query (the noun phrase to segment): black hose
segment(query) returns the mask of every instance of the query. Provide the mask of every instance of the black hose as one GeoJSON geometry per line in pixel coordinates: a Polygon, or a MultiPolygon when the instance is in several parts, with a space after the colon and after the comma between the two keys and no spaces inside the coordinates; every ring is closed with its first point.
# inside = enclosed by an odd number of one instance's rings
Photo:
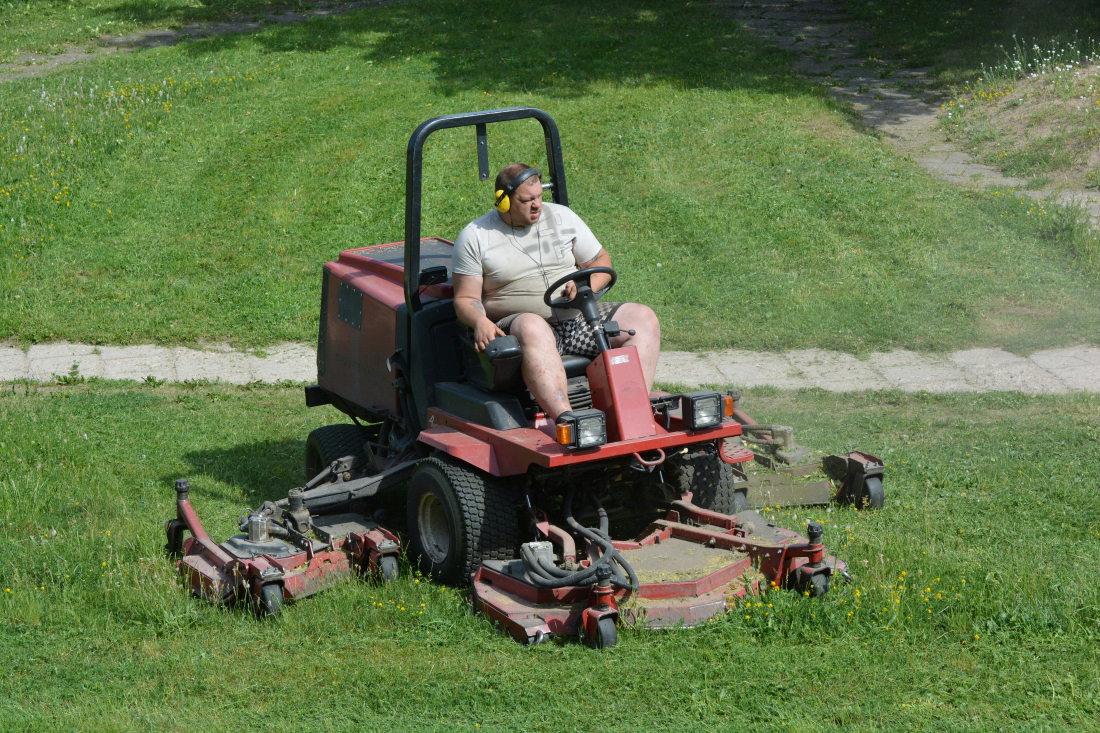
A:
{"type": "Polygon", "coordinates": [[[577,571],[566,571],[558,568],[544,558],[538,557],[527,547],[521,547],[521,558],[528,576],[534,585],[543,588],[558,588],[591,583],[598,567],[605,566],[611,568],[613,584],[636,591],[640,582],[633,569],[615,548],[608,534],[608,519],[606,511],[589,489],[585,495],[598,513],[600,529],[585,528],[571,515],[574,490],[571,486],[563,500],[563,510],[567,524],[576,532],[597,546],[600,552],[598,557],[590,559],[589,566],[577,571]]]}

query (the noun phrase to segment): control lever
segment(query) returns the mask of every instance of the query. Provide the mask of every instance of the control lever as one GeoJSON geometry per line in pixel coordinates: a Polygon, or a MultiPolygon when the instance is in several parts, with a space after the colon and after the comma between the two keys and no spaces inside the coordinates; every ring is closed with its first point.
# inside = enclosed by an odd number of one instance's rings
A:
{"type": "MultiPolygon", "coordinates": [[[[607,321],[602,327],[602,329],[608,338],[613,338],[619,336],[623,332],[616,321],[607,321]]],[[[636,335],[636,330],[628,329],[624,331],[631,336],[636,335]]]]}

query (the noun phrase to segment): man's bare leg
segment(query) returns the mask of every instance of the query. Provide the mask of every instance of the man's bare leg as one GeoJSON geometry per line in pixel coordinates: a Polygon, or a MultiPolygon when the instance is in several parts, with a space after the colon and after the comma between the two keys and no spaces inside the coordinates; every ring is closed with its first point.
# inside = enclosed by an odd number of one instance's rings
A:
{"type": "Polygon", "coordinates": [[[628,345],[634,346],[638,351],[647,390],[652,390],[660,349],[661,336],[660,331],[660,324],[655,314],[649,307],[634,303],[625,303],[616,310],[613,317],[624,333],[618,337],[611,339],[612,346],[616,348],[628,345]],[[632,329],[637,333],[632,336],[624,332],[632,329]]]}
{"type": "Polygon", "coordinates": [[[567,395],[567,380],[563,364],[557,351],[555,335],[544,319],[534,314],[526,313],[515,318],[508,329],[510,335],[517,337],[522,349],[522,373],[529,390],[552,422],[563,412],[571,410],[567,395]]]}

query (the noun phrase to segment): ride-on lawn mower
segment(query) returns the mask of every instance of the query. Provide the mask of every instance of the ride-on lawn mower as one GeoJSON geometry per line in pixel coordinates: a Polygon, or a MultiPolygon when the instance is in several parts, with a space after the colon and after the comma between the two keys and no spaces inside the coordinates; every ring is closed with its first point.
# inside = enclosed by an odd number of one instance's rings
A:
{"type": "Polygon", "coordinates": [[[829,502],[833,483],[800,481],[822,469],[839,488],[835,498],[869,508],[882,505],[881,461],[859,452],[816,460],[795,444],[790,427],[758,424],[741,411],[736,391],[648,392],[634,347],[612,348],[609,340],[621,332],[614,320],[600,326],[596,304],[617,281],[610,267],[575,271],[547,288],[546,304],[578,309],[593,328],[599,352],[595,359],[563,354],[572,410],[551,423],[526,388],[519,371],[523,356],[516,337],[499,337],[478,353],[469,330],[456,319],[450,273],[452,242],[420,236],[423,145],[439,129],[475,127],[480,179],[489,179],[486,125],[532,117],[543,126],[547,154],[548,188],[555,203],[568,205],[560,137],[551,116],[534,108],[515,108],[434,118],[418,126],[408,145],[404,242],[349,249],[324,267],[318,351],[318,384],[305,388],[307,406],[332,404],[355,423],[327,426],[311,432],[306,445],[307,483],[282,500],[241,515],[241,534],[219,545],[208,538],[190,505],[186,480],[177,482],[177,517],[167,524],[169,550],[183,554],[179,566],[197,594],[219,601],[251,599],[270,615],[278,612],[284,598],[306,597],[358,569],[390,580],[397,575],[398,536],[386,528],[383,509],[370,513],[378,491],[407,481],[407,554],[425,575],[452,585],[472,584],[471,604],[522,643],[537,643],[553,635],[572,635],[595,647],[613,646],[619,622],[655,627],[699,624],[724,611],[731,601],[771,585],[822,595],[846,566],[825,550],[821,524],[808,522],[805,536],[775,526],[749,505],[829,502]],[[576,283],[576,296],[567,303],[552,300],[568,280],[576,283]],[[593,292],[589,277],[598,272],[611,276],[605,288],[593,292]]]}

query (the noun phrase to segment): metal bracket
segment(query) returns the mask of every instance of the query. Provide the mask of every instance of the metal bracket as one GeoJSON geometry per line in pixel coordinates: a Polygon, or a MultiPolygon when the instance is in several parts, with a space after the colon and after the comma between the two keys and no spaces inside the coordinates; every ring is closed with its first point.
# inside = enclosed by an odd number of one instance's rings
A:
{"type": "Polygon", "coordinates": [[[489,179],[490,175],[487,146],[487,134],[486,123],[475,124],[479,173],[479,180],[484,181],[489,179]]]}

